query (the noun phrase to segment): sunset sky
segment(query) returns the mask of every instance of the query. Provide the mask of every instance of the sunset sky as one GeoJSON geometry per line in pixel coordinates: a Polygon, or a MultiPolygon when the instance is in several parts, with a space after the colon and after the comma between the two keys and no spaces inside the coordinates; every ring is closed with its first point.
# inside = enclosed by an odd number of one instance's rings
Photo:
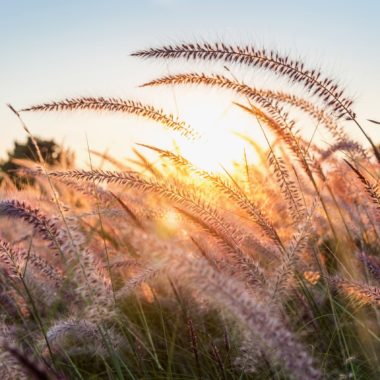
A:
{"type": "MultiPolygon", "coordinates": [[[[25,134],[17,120],[4,104],[9,103],[19,108],[45,101],[78,96],[117,96],[141,100],[178,114],[193,124],[200,123],[204,114],[206,122],[221,128],[235,118],[235,110],[229,112],[232,95],[225,92],[222,97],[214,92],[192,88],[186,92],[172,89],[137,89],[138,84],[181,68],[182,63],[142,61],[128,55],[135,50],[175,42],[203,40],[223,40],[236,43],[251,43],[277,49],[292,56],[304,58],[309,66],[322,67],[326,73],[338,79],[356,100],[355,108],[368,133],[380,143],[380,134],[378,126],[365,122],[367,118],[380,120],[380,20],[380,1],[366,1],[338,0],[300,1],[146,0],[135,1],[123,0],[0,0],[1,21],[0,26],[0,156],[4,157],[14,139],[24,140],[25,134]],[[193,109],[199,109],[197,116],[193,109]]],[[[86,113],[76,114],[54,114],[25,114],[24,119],[34,134],[46,138],[53,138],[78,151],[80,156],[86,153],[87,139],[91,148],[112,152],[117,156],[127,156],[133,142],[154,142],[164,133],[158,126],[131,118],[86,113]]],[[[248,128],[248,120],[242,119],[243,128],[248,128]]],[[[202,66],[192,65],[194,71],[202,66]]]]}

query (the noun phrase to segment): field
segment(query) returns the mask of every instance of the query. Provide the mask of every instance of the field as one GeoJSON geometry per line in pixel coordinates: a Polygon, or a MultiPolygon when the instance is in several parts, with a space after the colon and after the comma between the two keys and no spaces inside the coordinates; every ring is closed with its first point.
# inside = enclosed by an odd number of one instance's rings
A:
{"type": "Polygon", "coordinates": [[[133,99],[82,97],[54,101],[17,110],[9,106],[34,144],[37,160],[19,160],[17,175],[25,182],[18,186],[3,172],[0,207],[0,289],[1,322],[0,374],[3,379],[380,379],[380,284],[380,226],[380,150],[365,131],[364,126],[378,121],[360,122],[351,99],[335,80],[291,57],[251,46],[232,46],[221,43],[193,43],[154,48],[133,53],[135,59],[185,61],[192,63],[195,71],[159,77],[143,87],[187,86],[188,91],[201,91],[207,87],[236,98],[233,105],[252,120],[252,130],[260,130],[266,144],[259,144],[248,134],[240,137],[248,143],[256,159],[244,152],[232,168],[210,171],[200,167],[182,154],[180,145],[171,150],[149,145],[138,144],[136,160],[127,162],[108,154],[89,151],[89,157],[100,157],[104,165],[78,169],[63,160],[60,164],[49,165],[24,120],[24,114],[32,112],[104,112],[148,119],[165,133],[183,136],[191,141],[195,150],[203,135],[184,121],[154,106],[133,99]],[[273,76],[274,88],[258,88],[232,74],[235,68],[273,76]],[[217,69],[210,73],[198,71],[198,64],[206,61],[217,69]],[[353,126],[366,141],[363,145],[345,126],[353,126]],[[314,133],[307,138],[304,131],[323,133],[323,141],[314,133]]]}

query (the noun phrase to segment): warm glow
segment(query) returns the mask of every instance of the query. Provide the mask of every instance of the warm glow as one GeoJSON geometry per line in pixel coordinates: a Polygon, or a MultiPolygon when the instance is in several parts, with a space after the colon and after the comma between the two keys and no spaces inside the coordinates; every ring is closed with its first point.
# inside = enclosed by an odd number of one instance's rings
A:
{"type": "Polygon", "coordinates": [[[256,154],[246,141],[236,135],[236,132],[244,135],[248,135],[260,145],[263,145],[264,141],[262,134],[254,120],[233,104],[229,100],[218,96],[209,100],[201,105],[199,101],[187,101],[185,106],[181,108],[181,116],[197,131],[202,135],[201,139],[193,142],[185,140],[176,140],[181,154],[195,165],[205,170],[213,172],[222,172],[224,168],[229,171],[233,171],[234,162],[242,162],[244,158],[244,151],[246,151],[251,163],[256,163],[257,159],[256,154]]]}
{"type": "Polygon", "coordinates": [[[178,213],[172,210],[170,210],[166,212],[162,220],[166,227],[171,230],[177,228],[180,221],[179,218],[178,213]]]}
{"type": "MultiPolygon", "coordinates": [[[[156,231],[158,235],[164,238],[169,238],[175,235],[180,229],[181,220],[180,217],[177,212],[169,208],[159,220],[157,220],[156,227],[156,231]]],[[[182,234],[186,232],[182,230],[182,234]]]]}
{"type": "Polygon", "coordinates": [[[205,170],[213,172],[221,172],[223,167],[230,171],[233,167],[233,163],[242,160],[245,146],[244,142],[229,132],[224,131],[220,131],[217,133],[214,131],[209,131],[208,136],[204,136],[202,140],[195,143],[183,143],[181,146],[181,151],[183,155],[195,165],[205,170]]]}

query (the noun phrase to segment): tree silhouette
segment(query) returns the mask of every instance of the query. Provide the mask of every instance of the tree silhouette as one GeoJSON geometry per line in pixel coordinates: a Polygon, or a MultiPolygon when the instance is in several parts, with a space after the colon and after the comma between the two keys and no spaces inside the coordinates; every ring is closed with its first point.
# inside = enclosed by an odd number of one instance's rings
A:
{"type": "MultiPolygon", "coordinates": [[[[21,177],[17,174],[17,170],[21,167],[19,163],[17,163],[16,159],[31,160],[29,161],[39,162],[38,154],[35,146],[31,138],[29,136],[24,144],[15,141],[13,150],[8,152],[8,158],[4,161],[0,163],[0,171],[6,173],[9,178],[18,188],[22,188],[25,184],[34,182],[29,178],[21,177]]],[[[45,164],[49,166],[54,166],[58,165],[71,166],[74,162],[74,154],[71,152],[65,149],[53,140],[46,140],[38,138],[34,138],[37,144],[40,152],[45,164]]]]}

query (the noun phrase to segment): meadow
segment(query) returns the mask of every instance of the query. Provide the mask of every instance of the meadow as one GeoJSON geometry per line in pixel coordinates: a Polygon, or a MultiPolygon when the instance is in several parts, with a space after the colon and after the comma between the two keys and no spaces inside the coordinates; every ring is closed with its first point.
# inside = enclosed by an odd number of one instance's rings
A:
{"type": "Polygon", "coordinates": [[[23,119],[29,112],[87,112],[122,113],[129,117],[148,119],[165,133],[182,136],[192,141],[195,150],[203,135],[183,120],[152,105],[133,99],[82,97],[58,100],[17,110],[9,106],[34,143],[38,161],[19,160],[18,176],[25,179],[23,186],[17,186],[3,173],[1,185],[0,219],[0,374],[3,379],[380,379],[380,248],[380,191],[378,184],[380,173],[380,150],[365,130],[366,125],[379,122],[356,116],[354,103],[337,81],[304,63],[277,52],[249,46],[234,46],[221,43],[189,43],[142,50],[131,54],[138,59],[193,63],[194,71],[159,77],[142,85],[149,88],[179,86],[191,91],[201,91],[211,87],[223,95],[235,97],[234,106],[252,119],[252,130],[259,130],[267,144],[259,144],[248,134],[240,137],[247,141],[256,159],[244,152],[232,168],[212,172],[198,166],[182,154],[180,145],[171,150],[144,144],[137,145],[138,158],[127,162],[109,153],[89,152],[90,156],[99,156],[108,168],[92,166],[80,170],[63,162],[49,166],[23,119]],[[273,76],[273,88],[257,88],[233,74],[235,68],[273,76]],[[217,69],[209,74],[198,70],[198,64],[206,61],[217,69]],[[353,125],[366,141],[364,145],[348,132],[353,125]],[[317,129],[325,138],[317,140],[317,129]],[[309,138],[304,131],[314,131],[309,138]]]}

